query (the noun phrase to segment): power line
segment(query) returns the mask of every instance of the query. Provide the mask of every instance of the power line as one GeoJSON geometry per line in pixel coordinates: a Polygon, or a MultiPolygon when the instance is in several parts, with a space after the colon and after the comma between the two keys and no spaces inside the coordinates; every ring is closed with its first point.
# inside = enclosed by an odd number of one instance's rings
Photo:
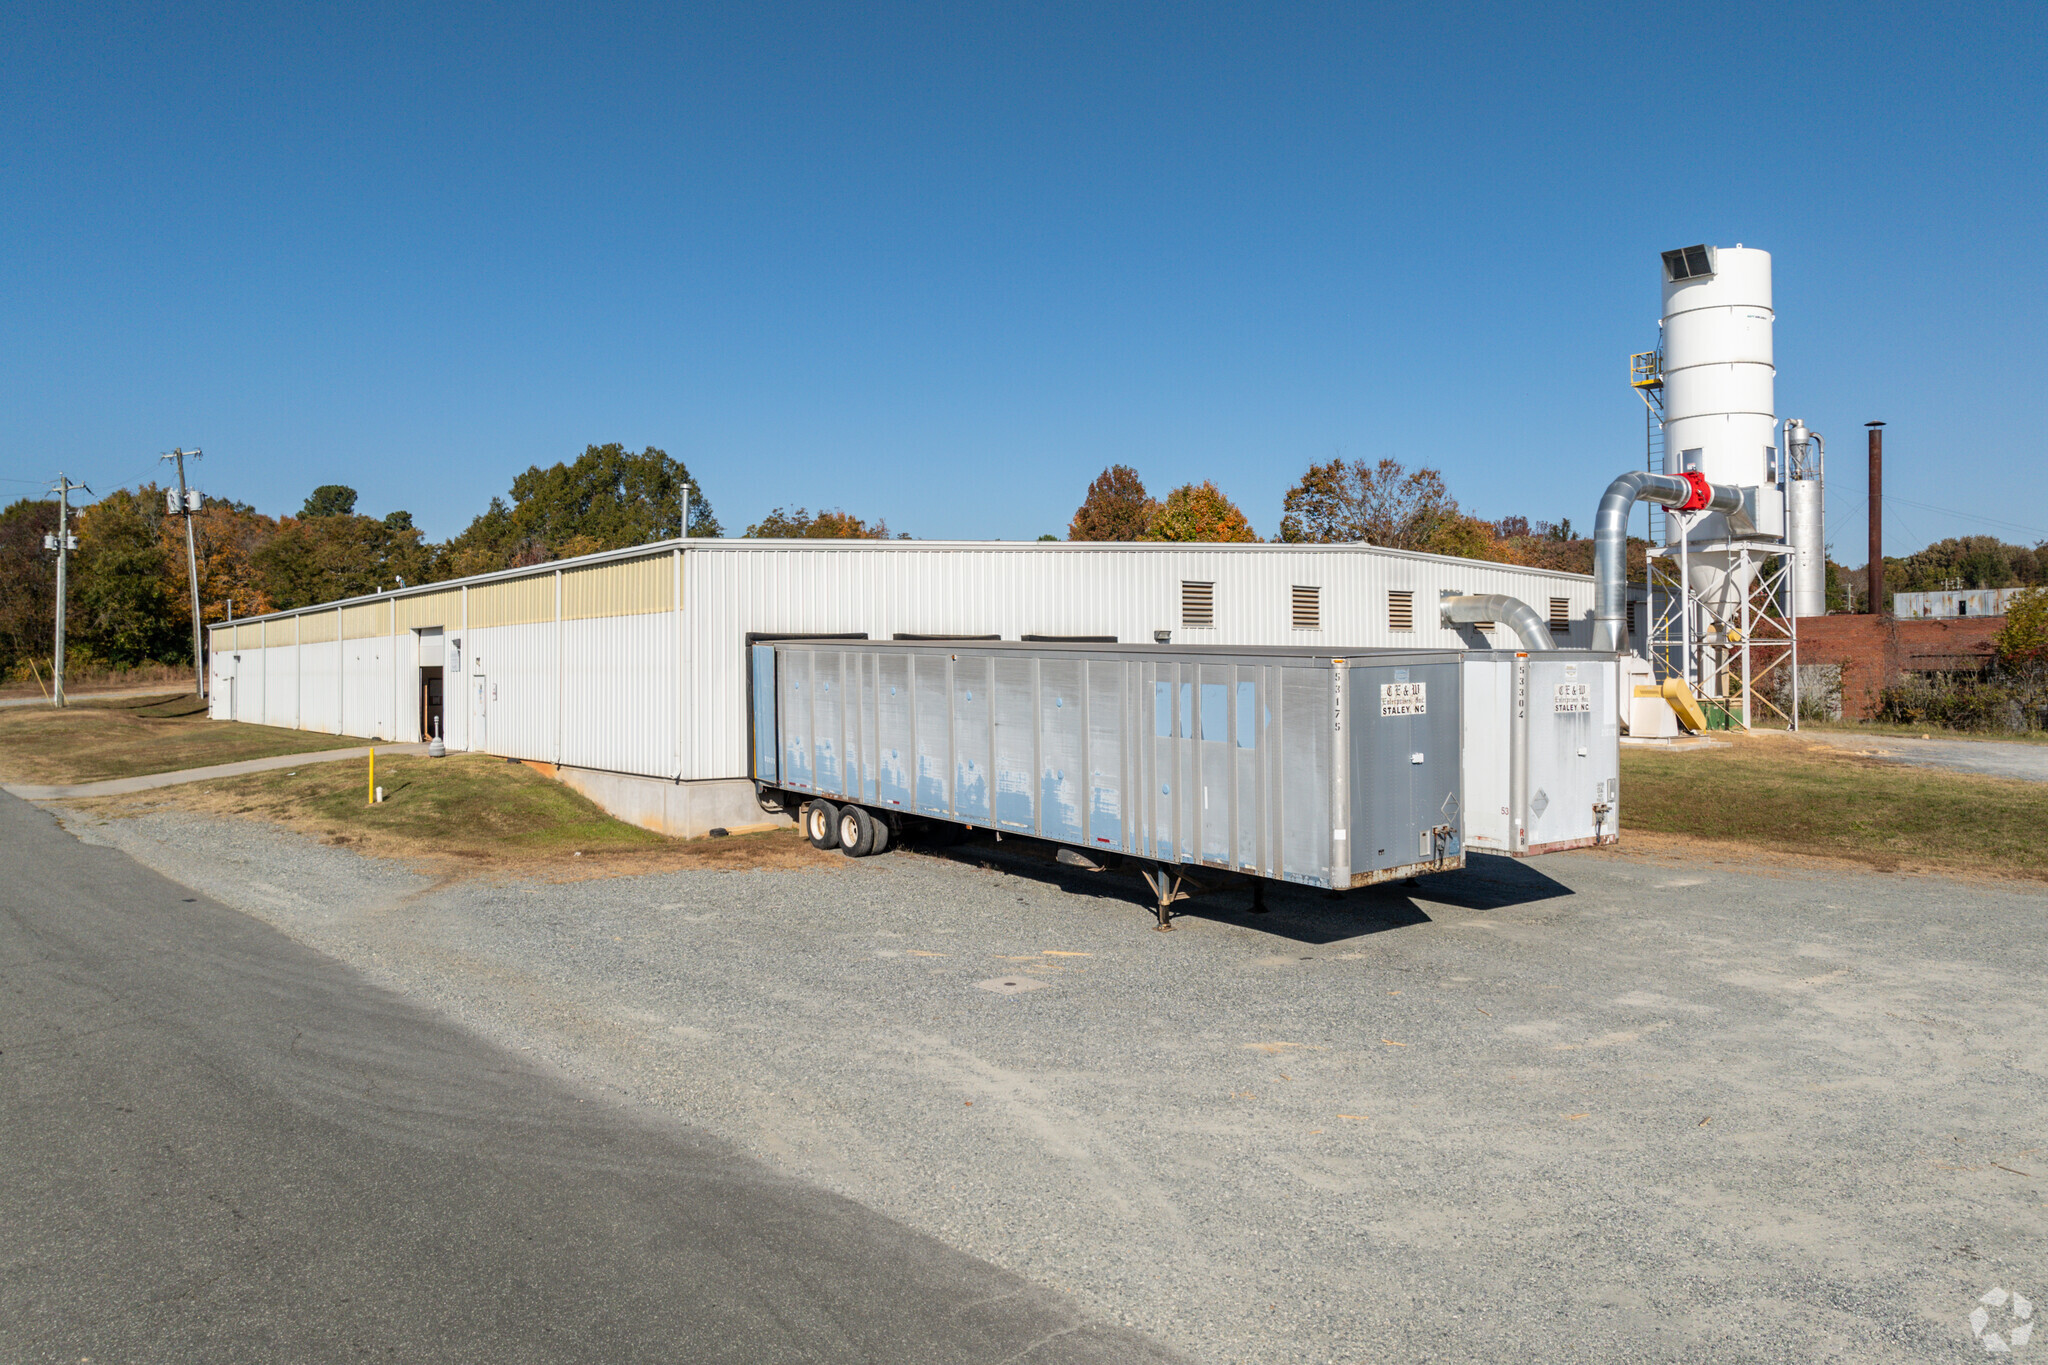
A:
{"type": "Polygon", "coordinates": [[[2005,521],[1976,514],[1918,502],[1892,494],[1892,500],[1922,509],[1988,524],[2001,526],[2035,535],[2048,536],[2048,532],[2039,527],[2005,521]]]}

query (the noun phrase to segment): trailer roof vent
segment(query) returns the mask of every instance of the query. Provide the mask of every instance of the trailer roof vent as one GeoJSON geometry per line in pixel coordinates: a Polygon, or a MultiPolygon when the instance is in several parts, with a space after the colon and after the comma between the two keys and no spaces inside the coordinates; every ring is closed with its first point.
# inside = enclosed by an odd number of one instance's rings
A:
{"type": "Polygon", "coordinates": [[[1319,587],[1294,585],[1291,594],[1291,622],[1294,629],[1303,630],[1316,630],[1320,629],[1319,587]]]}
{"type": "Polygon", "coordinates": [[[1696,278],[1709,277],[1715,273],[1710,248],[1703,244],[1664,252],[1662,256],[1669,282],[1676,283],[1696,278]]]}
{"type": "Polygon", "coordinates": [[[1214,582],[1183,581],[1181,611],[1183,628],[1214,628],[1214,582]]]}
{"type": "Polygon", "coordinates": [[[1413,618],[1413,590],[1390,590],[1388,594],[1388,612],[1390,630],[1405,631],[1414,629],[1413,618]]]}

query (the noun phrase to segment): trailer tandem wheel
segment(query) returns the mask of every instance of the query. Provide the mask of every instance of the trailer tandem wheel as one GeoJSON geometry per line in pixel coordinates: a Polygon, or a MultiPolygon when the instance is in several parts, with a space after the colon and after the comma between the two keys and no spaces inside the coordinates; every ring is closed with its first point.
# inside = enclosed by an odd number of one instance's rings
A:
{"type": "Polygon", "coordinates": [[[804,812],[804,831],[812,846],[822,851],[829,850],[839,847],[839,827],[838,811],[829,801],[813,800],[806,805],[804,812]]]}

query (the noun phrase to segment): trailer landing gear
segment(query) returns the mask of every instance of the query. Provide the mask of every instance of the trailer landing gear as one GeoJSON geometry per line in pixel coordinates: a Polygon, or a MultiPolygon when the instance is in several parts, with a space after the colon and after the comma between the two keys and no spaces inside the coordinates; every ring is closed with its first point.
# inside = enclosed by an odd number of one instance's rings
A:
{"type": "Polygon", "coordinates": [[[1156,900],[1156,911],[1158,922],[1155,927],[1159,931],[1173,932],[1171,907],[1174,902],[1190,898],[1191,893],[1183,888],[1184,878],[1156,863],[1140,872],[1156,900]]]}

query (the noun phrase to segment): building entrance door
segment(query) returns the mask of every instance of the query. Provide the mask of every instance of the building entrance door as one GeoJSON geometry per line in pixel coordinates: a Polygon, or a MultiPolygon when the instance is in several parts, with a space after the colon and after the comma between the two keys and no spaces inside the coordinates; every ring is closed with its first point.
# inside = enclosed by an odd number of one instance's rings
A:
{"type": "Polygon", "coordinates": [[[442,665],[420,667],[420,721],[422,738],[429,740],[443,736],[444,712],[444,682],[442,665]]]}

